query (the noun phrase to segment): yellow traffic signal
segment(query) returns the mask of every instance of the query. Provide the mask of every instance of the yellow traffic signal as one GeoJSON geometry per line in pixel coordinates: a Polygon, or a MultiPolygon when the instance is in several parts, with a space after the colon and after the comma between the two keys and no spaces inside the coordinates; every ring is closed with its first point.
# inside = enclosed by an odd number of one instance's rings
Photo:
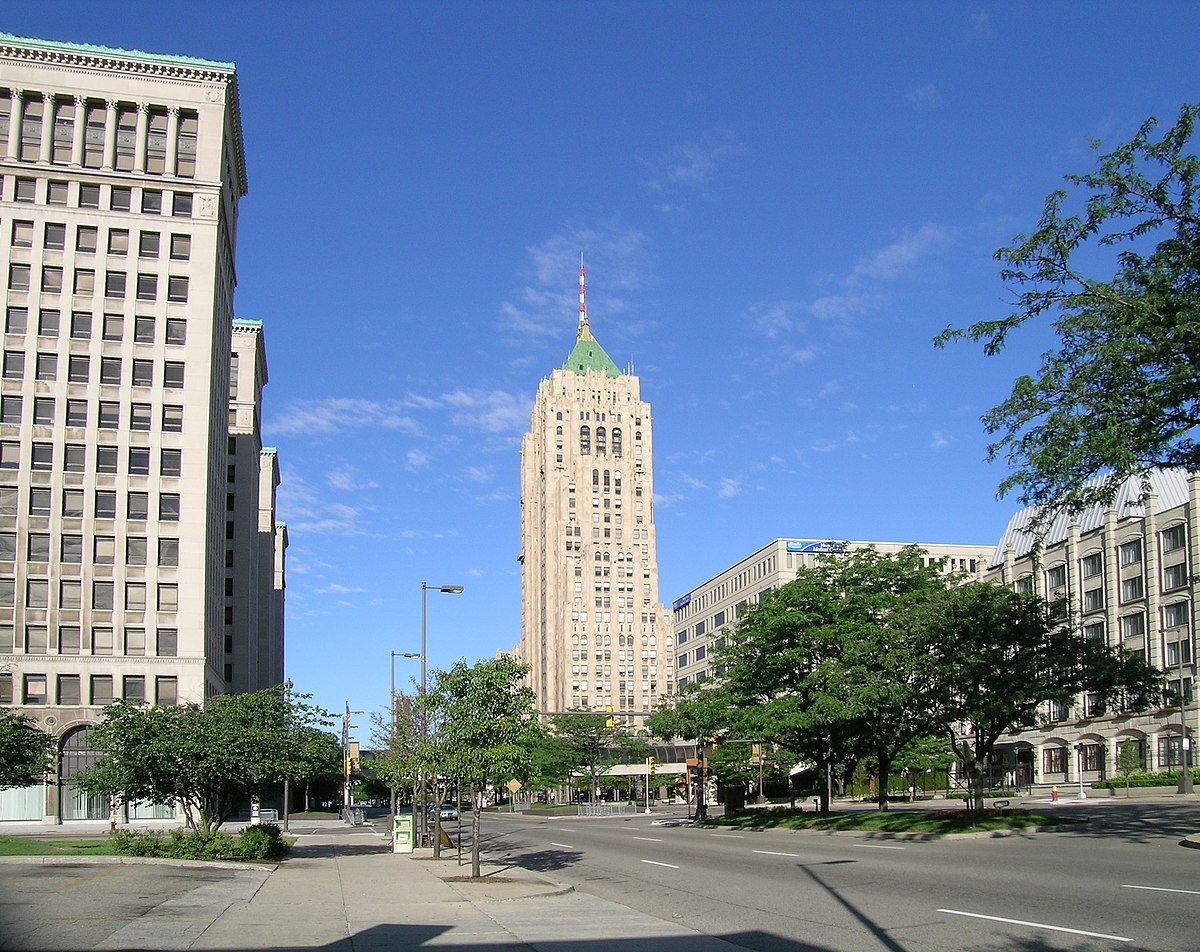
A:
{"type": "Polygon", "coordinates": [[[656,774],[656,758],[652,756],[647,758],[647,765],[648,775],[652,777],[656,774]]]}
{"type": "Polygon", "coordinates": [[[606,705],[604,709],[605,713],[605,725],[608,729],[614,727],[613,707],[610,705],[606,705]]]}

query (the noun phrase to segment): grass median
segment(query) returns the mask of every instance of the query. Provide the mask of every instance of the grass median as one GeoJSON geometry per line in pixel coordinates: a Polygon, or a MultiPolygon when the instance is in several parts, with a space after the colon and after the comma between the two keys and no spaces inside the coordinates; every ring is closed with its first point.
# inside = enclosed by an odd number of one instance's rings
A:
{"type": "Polygon", "coordinates": [[[803,830],[945,835],[950,834],[1040,828],[1079,822],[1066,817],[1041,814],[1023,810],[986,810],[972,815],[962,810],[927,812],[888,811],[884,812],[806,813],[781,809],[765,810],[708,820],[705,825],[755,830],[777,828],[803,830]]]}
{"type": "Polygon", "coordinates": [[[110,838],[106,836],[86,839],[52,839],[40,836],[0,836],[0,856],[35,856],[58,855],[91,856],[110,856],[117,855],[110,838]]]}

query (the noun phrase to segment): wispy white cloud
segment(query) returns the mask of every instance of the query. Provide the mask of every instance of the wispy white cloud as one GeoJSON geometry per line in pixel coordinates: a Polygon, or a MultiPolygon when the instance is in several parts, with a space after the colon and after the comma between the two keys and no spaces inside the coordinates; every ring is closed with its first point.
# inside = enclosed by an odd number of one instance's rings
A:
{"type": "Polygon", "coordinates": [[[317,594],[348,594],[361,593],[367,590],[363,589],[365,588],[346,586],[336,583],[331,583],[327,585],[313,590],[317,594]]]}
{"type": "Polygon", "coordinates": [[[731,498],[740,495],[742,489],[740,480],[726,477],[721,477],[718,492],[719,498],[731,498]]]}
{"type": "Polygon", "coordinates": [[[288,523],[289,529],[297,535],[335,534],[340,535],[366,535],[359,523],[360,515],[366,510],[325,499],[292,467],[284,466],[276,500],[279,517],[288,523]]]}
{"type": "Polygon", "coordinates": [[[930,449],[939,450],[948,447],[951,441],[940,431],[935,431],[932,436],[932,440],[930,444],[930,449]]]}
{"type": "Polygon", "coordinates": [[[314,435],[323,436],[341,433],[349,429],[378,428],[414,434],[420,434],[420,426],[409,412],[411,406],[396,400],[381,401],[357,398],[330,397],[307,400],[294,400],[270,419],[267,428],[270,432],[280,435],[314,435]]]}
{"type": "Polygon", "coordinates": [[[355,467],[345,464],[329,472],[326,477],[328,483],[332,488],[349,491],[380,488],[380,484],[374,480],[360,481],[357,476],[357,471],[355,467]]]}
{"type": "Polygon", "coordinates": [[[495,479],[495,466],[468,466],[465,471],[468,478],[475,482],[482,483],[490,482],[495,479]]]}
{"type": "Polygon", "coordinates": [[[778,301],[759,303],[751,306],[743,314],[743,320],[749,323],[753,330],[768,340],[775,340],[790,334],[796,329],[798,316],[803,312],[804,306],[801,301],[778,301]]]}
{"type": "Polygon", "coordinates": [[[430,454],[421,449],[414,448],[407,451],[405,455],[405,459],[406,467],[410,470],[415,470],[423,468],[429,464],[431,460],[430,454]]]}
{"type": "Polygon", "coordinates": [[[821,440],[815,442],[810,445],[811,450],[818,453],[831,453],[835,451],[839,445],[837,441],[831,440],[821,440]]]}
{"type": "Polygon", "coordinates": [[[989,13],[985,10],[979,10],[968,14],[965,35],[968,40],[986,39],[993,36],[994,32],[989,13]]]}
{"type": "Polygon", "coordinates": [[[927,222],[915,231],[906,229],[898,239],[864,256],[852,269],[848,281],[853,287],[864,283],[895,280],[932,252],[946,246],[951,240],[952,234],[947,228],[927,222]]]}
{"type": "Polygon", "coordinates": [[[578,270],[580,253],[586,254],[589,311],[608,317],[631,312],[635,296],[649,284],[649,239],[639,230],[611,221],[594,225],[570,225],[558,234],[528,249],[528,259],[521,276],[527,282],[500,306],[500,329],[512,338],[528,341],[570,338],[578,311],[578,270]]]}
{"type": "Polygon", "coordinates": [[[908,90],[904,95],[905,101],[913,105],[923,107],[937,106],[941,101],[941,93],[934,84],[922,84],[908,90]]]}
{"type": "Polygon", "coordinates": [[[707,132],[698,139],[681,144],[663,155],[646,162],[650,172],[650,178],[644,183],[657,191],[673,187],[697,189],[710,183],[727,160],[747,152],[747,148],[731,130],[718,129],[707,132]]]}
{"type": "Polygon", "coordinates": [[[458,390],[441,396],[442,404],[451,409],[451,421],[457,425],[494,434],[523,431],[528,425],[532,404],[531,397],[498,390],[483,391],[458,390]]]}

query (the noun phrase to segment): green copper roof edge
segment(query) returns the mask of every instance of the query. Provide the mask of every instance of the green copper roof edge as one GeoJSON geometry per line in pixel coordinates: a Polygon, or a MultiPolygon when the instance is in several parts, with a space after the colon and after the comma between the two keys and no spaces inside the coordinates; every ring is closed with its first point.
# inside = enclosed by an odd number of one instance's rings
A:
{"type": "Polygon", "coordinates": [[[234,318],[231,324],[235,327],[241,327],[251,329],[261,329],[263,325],[262,321],[258,321],[238,318],[234,318]]]}
{"type": "Polygon", "coordinates": [[[214,69],[232,72],[236,72],[236,65],[231,62],[218,61],[172,54],[162,54],[136,50],[128,50],[89,44],[82,44],[26,37],[0,32],[0,42],[11,43],[41,49],[65,52],[83,53],[116,57],[147,62],[214,69]]]}
{"type": "Polygon", "coordinates": [[[621,377],[621,372],[615,363],[598,342],[589,333],[585,339],[582,334],[564,363],[562,369],[582,375],[590,371],[599,371],[611,378],[621,377]],[[599,353],[593,355],[577,354],[583,348],[594,348],[599,353]]]}

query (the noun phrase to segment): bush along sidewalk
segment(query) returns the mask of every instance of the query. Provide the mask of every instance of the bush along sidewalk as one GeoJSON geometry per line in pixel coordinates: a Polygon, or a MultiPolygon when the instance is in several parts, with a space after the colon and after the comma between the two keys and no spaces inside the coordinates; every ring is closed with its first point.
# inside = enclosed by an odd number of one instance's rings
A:
{"type": "Polygon", "coordinates": [[[246,861],[276,859],[286,855],[291,843],[282,838],[280,828],[274,824],[260,824],[246,827],[236,836],[214,831],[159,831],[117,830],[110,834],[115,852],[120,855],[197,860],[223,860],[246,861]]]}
{"type": "MultiPolygon", "coordinates": [[[[1133,774],[1126,778],[1116,778],[1091,783],[1091,789],[1121,790],[1127,787],[1153,787],[1176,786],[1182,773],[1178,770],[1171,771],[1145,772],[1133,774]]],[[[1191,768],[1188,772],[1193,779],[1200,782],[1200,768],[1191,768]]]]}

